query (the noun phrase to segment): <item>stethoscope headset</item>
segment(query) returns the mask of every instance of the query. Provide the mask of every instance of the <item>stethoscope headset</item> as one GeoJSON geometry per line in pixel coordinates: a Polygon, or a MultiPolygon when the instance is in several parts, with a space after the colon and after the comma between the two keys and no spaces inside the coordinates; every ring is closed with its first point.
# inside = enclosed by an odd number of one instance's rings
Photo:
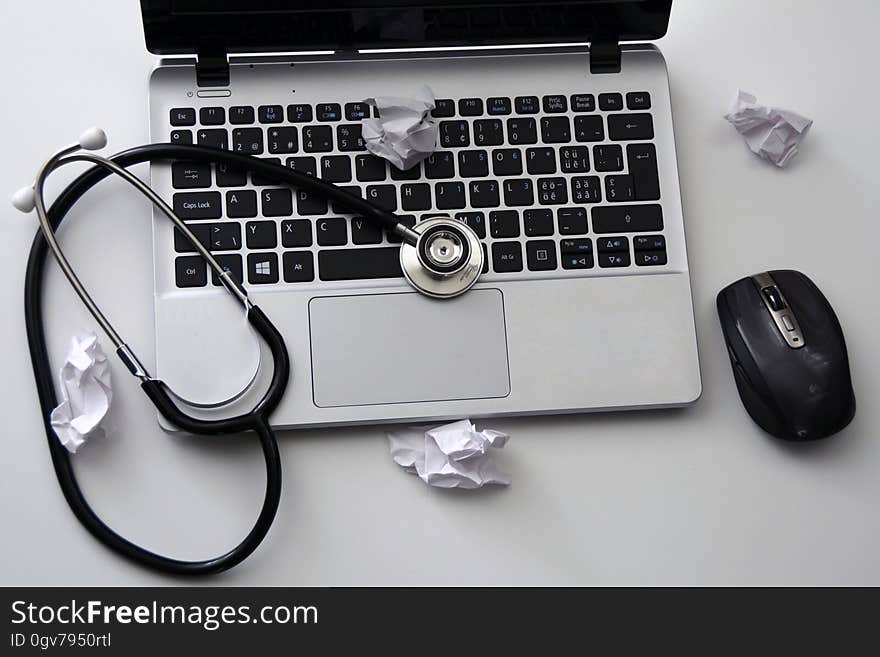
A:
{"type": "Polygon", "coordinates": [[[270,529],[280,501],[282,476],[277,440],[268,420],[286,391],[290,372],[290,361],[282,335],[229,271],[225,270],[166,202],[127,168],[140,163],[178,160],[227,165],[230,169],[256,174],[322,197],[378,224],[401,238],[400,264],[405,277],[416,291],[434,298],[453,298],[473,287],[482,272],[484,255],[479,238],[467,225],[444,216],[424,220],[410,228],[392,213],[320,179],[262,159],[229,151],[191,145],[151,144],[132,148],[107,158],[86,151],[100,150],[108,141],[102,130],[92,127],[76,143],[54,153],[39,170],[33,185],[19,190],[13,197],[13,206],[26,213],[36,210],[40,225],[29,254],[25,284],[25,320],[30,353],[50,455],[62,491],[75,516],[96,539],[119,554],[146,567],[173,574],[197,575],[222,572],[240,563],[255,550],[270,529]],[[114,346],[115,352],[165,419],[183,431],[201,435],[217,435],[253,431],[259,439],[265,461],[267,480],[263,504],[254,526],[237,546],[217,557],[195,561],[184,561],[156,554],[120,536],[97,516],[79,488],[68,450],[58,441],[50,422],[50,413],[58,404],[47,351],[42,308],[46,259],[50,250],[67,279],[114,346]],[[273,375],[264,394],[249,412],[221,419],[201,419],[182,411],[178,403],[199,408],[221,408],[242,395],[208,405],[189,402],[174,393],[166,383],[153,377],[109,322],[81,283],[55,238],[55,231],[73,206],[95,185],[115,173],[148,198],[177,227],[244,311],[249,325],[266,344],[273,357],[273,375]],[[47,211],[44,196],[45,179],[55,170],[78,161],[95,165],[68,184],[47,211]]]}

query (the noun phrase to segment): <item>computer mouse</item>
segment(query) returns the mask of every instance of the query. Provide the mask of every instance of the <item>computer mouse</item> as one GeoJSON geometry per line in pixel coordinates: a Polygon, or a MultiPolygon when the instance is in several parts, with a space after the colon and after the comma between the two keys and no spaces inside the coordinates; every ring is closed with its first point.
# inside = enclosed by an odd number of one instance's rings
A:
{"type": "Polygon", "coordinates": [[[759,426],[773,436],[790,441],[811,441],[831,436],[847,426],[854,416],[856,406],[844,336],[838,318],[825,296],[805,274],[791,270],[768,271],[744,278],[724,288],[717,296],[717,308],[739,394],[748,413],[759,426]]]}

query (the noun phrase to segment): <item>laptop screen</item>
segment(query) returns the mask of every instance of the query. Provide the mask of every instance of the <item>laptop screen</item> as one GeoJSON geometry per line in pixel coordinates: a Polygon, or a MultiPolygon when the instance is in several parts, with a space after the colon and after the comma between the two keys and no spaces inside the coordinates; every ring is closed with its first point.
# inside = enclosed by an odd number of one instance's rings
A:
{"type": "Polygon", "coordinates": [[[672,0],[436,0],[429,1],[407,0],[141,0],[147,49],[156,54],[192,53],[203,48],[232,52],[292,52],[296,51],[587,42],[602,38],[624,41],[641,41],[658,39],[666,33],[672,0]]]}

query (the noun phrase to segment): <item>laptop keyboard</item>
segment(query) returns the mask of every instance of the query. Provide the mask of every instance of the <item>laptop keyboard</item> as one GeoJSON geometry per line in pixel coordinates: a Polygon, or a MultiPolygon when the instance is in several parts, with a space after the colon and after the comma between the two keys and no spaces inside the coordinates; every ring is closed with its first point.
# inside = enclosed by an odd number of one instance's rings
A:
{"type": "MultiPolygon", "coordinates": [[[[191,108],[173,108],[169,114],[171,143],[198,144],[259,156],[333,182],[398,214],[409,225],[442,212],[470,225],[483,243],[486,259],[484,274],[562,276],[580,270],[663,266],[667,259],[650,94],[637,92],[617,93],[447,99],[438,99],[433,114],[439,125],[439,149],[427,159],[406,172],[365,151],[360,121],[371,116],[371,106],[360,102],[191,108]]],[[[173,208],[223,265],[247,285],[294,284],[401,277],[398,238],[322,198],[219,165],[177,162],[172,164],[173,208]]],[[[175,279],[177,287],[188,288],[220,284],[175,227],[175,279]]]]}

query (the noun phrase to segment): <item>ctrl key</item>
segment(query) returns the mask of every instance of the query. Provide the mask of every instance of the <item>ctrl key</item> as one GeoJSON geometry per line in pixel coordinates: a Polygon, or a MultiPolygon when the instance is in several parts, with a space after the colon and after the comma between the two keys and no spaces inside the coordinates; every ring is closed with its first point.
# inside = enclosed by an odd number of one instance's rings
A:
{"type": "Polygon", "coordinates": [[[207,285],[207,271],[205,261],[199,256],[183,256],[176,258],[175,263],[176,286],[181,288],[202,287],[207,285]]]}

